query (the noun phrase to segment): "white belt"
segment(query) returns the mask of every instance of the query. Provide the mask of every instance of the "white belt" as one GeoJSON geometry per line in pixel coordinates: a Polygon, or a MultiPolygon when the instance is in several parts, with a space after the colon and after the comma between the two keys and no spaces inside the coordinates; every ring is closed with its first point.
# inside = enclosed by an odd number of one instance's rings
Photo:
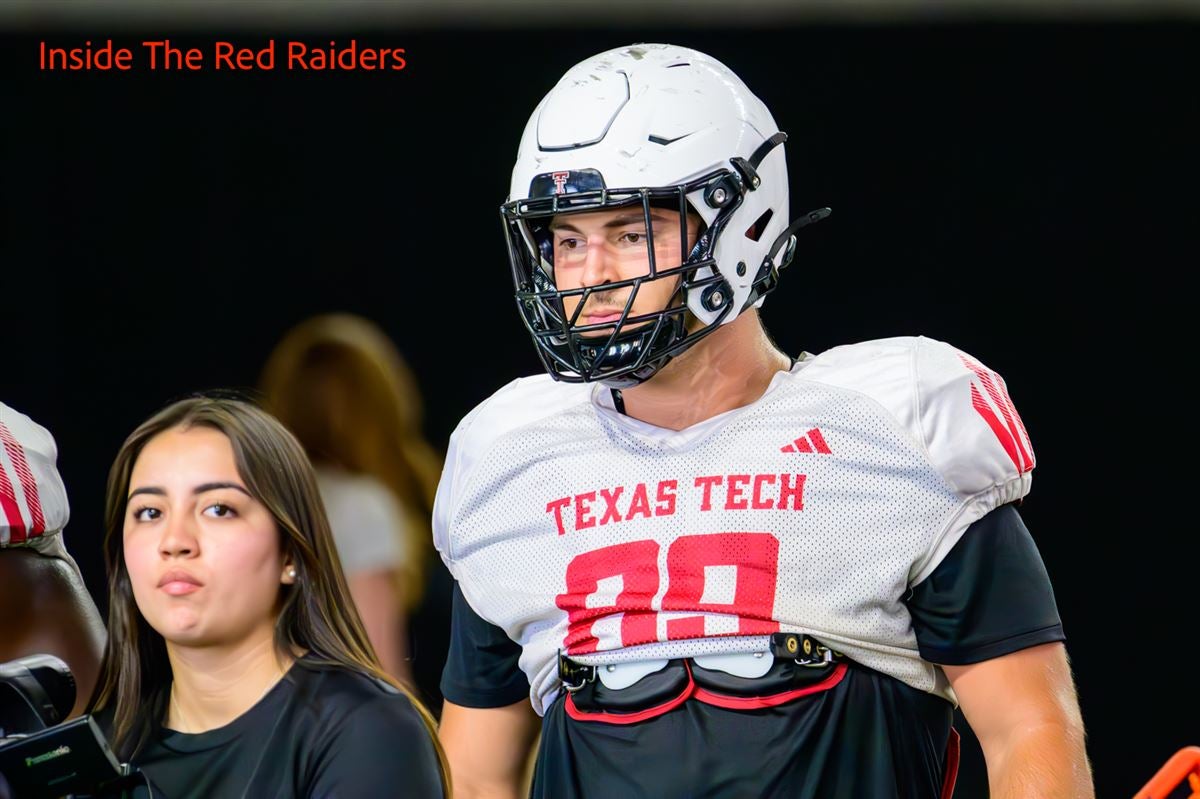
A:
{"type": "MultiPolygon", "coordinates": [[[[768,651],[760,652],[698,656],[691,658],[697,665],[705,669],[722,671],[742,678],[756,678],[764,676],[773,665],[774,659],[768,651]]],[[[662,670],[668,665],[668,658],[596,666],[596,673],[599,680],[607,689],[618,690],[630,687],[648,675],[662,670]]]]}

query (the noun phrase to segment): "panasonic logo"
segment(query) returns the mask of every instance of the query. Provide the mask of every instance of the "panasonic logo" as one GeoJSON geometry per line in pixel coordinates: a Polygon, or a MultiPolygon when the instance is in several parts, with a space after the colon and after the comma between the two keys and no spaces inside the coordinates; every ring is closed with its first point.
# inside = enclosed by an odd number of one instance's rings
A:
{"type": "Polygon", "coordinates": [[[28,768],[50,760],[69,754],[71,750],[69,746],[63,745],[56,749],[34,757],[29,757],[25,758],[25,763],[28,768]]]}

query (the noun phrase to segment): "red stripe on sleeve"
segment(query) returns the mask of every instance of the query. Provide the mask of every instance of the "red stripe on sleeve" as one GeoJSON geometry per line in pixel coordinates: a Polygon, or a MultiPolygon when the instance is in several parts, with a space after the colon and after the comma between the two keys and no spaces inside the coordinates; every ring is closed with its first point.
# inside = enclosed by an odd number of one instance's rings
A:
{"type": "Polygon", "coordinates": [[[5,520],[10,531],[9,544],[16,544],[24,542],[26,537],[24,521],[17,503],[10,478],[2,463],[0,463],[0,516],[5,520]]]}
{"type": "Polygon", "coordinates": [[[994,374],[982,373],[980,377],[991,398],[1002,414],[1009,430],[1013,437],[1020,452],[1023,464],[1020,470],[1024,472],[1032,468],[1032,460],[1026,451],[1021,436],[1013,421],[1013,417],[1019,418],[1015,409],[1011,404],[1011,400],[1006,400],[996,388],[996,383],[993,379],[994,374]]]}
{"type": "Polygon", "coordinates": [[[999,388],[1008,407],[1012,410],[1016,423],[1020,430],[1020,439],[1029,444],[1029,460],[1031,466],[1036,465],[1036,456],[1032,449],[1031,442],[1020,415],[1018,414],[1003,382],[1001,381],[999,388]]]}
{"type": "Polygon", "coordinates": [[[30,512],[32,525],[28,532],[29,537],[41,535],[46,527],[36,483],[25,456],[24,448],[15,438],[9,429],[4,423],[0,421],[0,438],[8,455],[22,486],[27,506],[30,512]]]}
{"type": "Polygon", "coordinates": [[[1017,469],[1022,471],[1018,453],[1009,431],[1000,421],[980,393],[976,386],[972,383],[971,388],[972,405],[988,424],[1017,469]]]}
{"type": "MultiPolygon", "coordinates": [[[[1033,459],[1025,449],[1023,437],[1024,427],[1016,410],[1007,394],[1006,388],[1002,395],[997,386],[999,376],[961,354],[960,359],[966,367],[980,379],[992,400],[1004,418],[1007,429],[1019,455],[1019,459],[1013,459],[1020,474],[1029,471],[1033,466],[1033,459]],[[1016,429],[1019,424],[1021,428],[1021,433],[1016,429]]],[[[972,385],[973,393],[978,390],[972,385]]],[[[972,397],[974,404],[975,392],[972,397]]]]}

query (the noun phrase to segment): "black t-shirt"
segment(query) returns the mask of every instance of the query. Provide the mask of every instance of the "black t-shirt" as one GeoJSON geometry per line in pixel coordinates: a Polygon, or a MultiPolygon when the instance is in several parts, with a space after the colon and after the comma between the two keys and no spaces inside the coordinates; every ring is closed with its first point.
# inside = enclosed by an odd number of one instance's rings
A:
{"type": "MultiPolygon", "coordinates": [[[[743,796],[752,784],[757,796],[936,796],[945,770],[952,709],[948,703],[886,675],[853,664],[845,679],[831,689],[773,708],[743,711],[687,702],[662,716],[627,726],[573,721],[563,712],[563,694],[547,711],[534,789],[534,796],[743,796]],[[664,757],[684,756],[679,747],[688,748],[686,769],[664,769],[664,757]]],[[[945,665],[968,664],[1065,638],[1049,579],[1034,542],[1014,506],[1008,504],[974,523],[938,567],[905,597],[922,659],[945,665]]],[[[517,664],[521,649],[504,632],[473,613],[456,585],[450,650],[440,687],[447,700],[468,707],[501,707],[528,698],[529,684],[517,664]]]]}
{"type": "Polygon", "coordinates": [[[154,793],[139,789],[134,796],[173,799],[181,797],[315,797],[443,797],[435,748],[421,719],[409,699],[385,683],[347,669],[314,664],[312,656],[305,656],[254,706],[227,726],[194,735],[163,729],[159,730],[132,760],[148,777],[154,793]]]}

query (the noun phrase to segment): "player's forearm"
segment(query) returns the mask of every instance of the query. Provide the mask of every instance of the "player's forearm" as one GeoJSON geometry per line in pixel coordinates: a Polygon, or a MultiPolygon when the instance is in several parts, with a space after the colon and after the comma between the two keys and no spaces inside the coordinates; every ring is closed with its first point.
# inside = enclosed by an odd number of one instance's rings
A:
{"type": "Polygon", "coordinates": [[[471,708],[457,705],[447,700],[444,704],[439,735],[450,768],[455,799],[517,799],[528,792],[525,782],[525,768],[529,757],[531,741],[536,732],[536,718],[527,699],[507,707],[491,708],[471,708]]]}
{"type": "Polygon", "coordinates": [[[449,764],[455,799],[519,799],[525,793],[520,770],[515,768],[510,771],[496,769],[495,764],[482,764],[453,744],[448,745],[443,735],[442,740],[449,764]]]}
{"type": "Polygon", "coordinates": [[[479,740],[474,740],[453,730],[447,736],[443,725],[439,733],[450,769],[455,799],[517,799],[525,793],[523,784],[522,759],[479,740]]]}
{"type": "Polygon", "coordinates": [[[1018,728],[1000,740],[981,740],[987,764],[991,799],[1022,799],[1033,796],[1049,799],[1093,799],[1094,792],[1090,767],[1085,753],[1083,726],[1066,722],[1046,722],[1018,728]]]}

